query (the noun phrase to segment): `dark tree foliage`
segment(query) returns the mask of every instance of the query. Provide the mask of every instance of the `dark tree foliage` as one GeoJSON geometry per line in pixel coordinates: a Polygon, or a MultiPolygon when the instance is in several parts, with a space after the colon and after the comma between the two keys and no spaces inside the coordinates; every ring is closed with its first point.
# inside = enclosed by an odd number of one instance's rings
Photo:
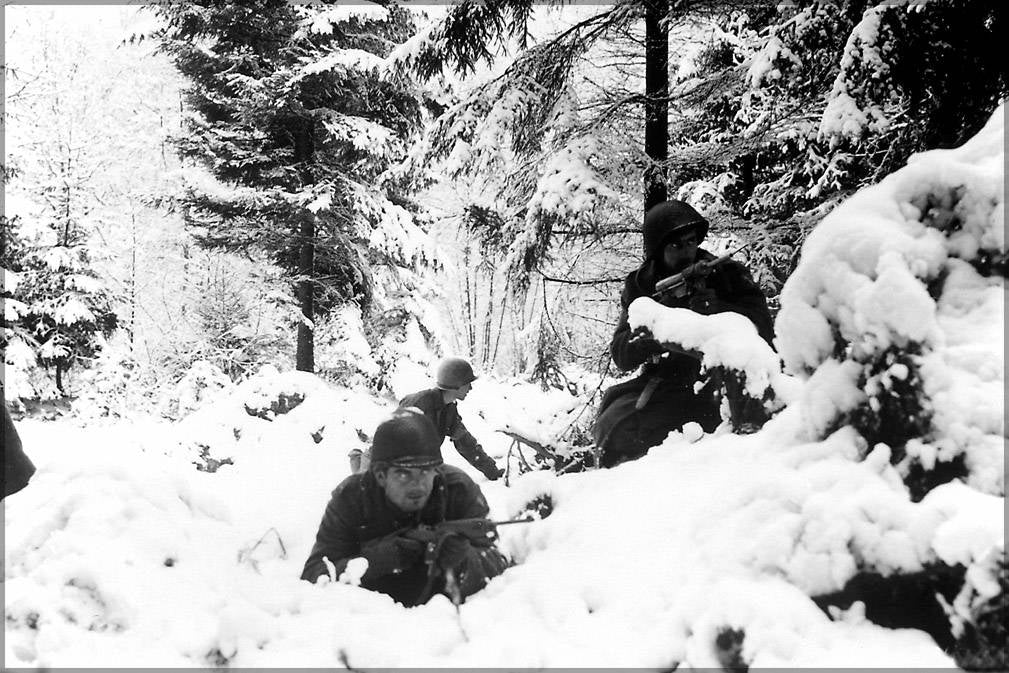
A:
{"type": "Polygon", "coordinates": [[[953,649],[957,639],[952,633],[950,619],[939,600],[951,603],[963,586],[966,569],[961,565],[950,566],[941,562],[927,564],[921,571],[901,574],[883,574],[871,568],[862,569],[839,591],[814,597],[814,602],[827,613],[831,606],[847,610],[857,600],[865,605],[865,616],[869,621],[886,628],[910,628],[926,631],[945,652],[953,649]]]}
{"type": "MultiPolygon", "coordinates": [[[[980,128],[1009,89],[1000,47],[1005,41],[1005,19],[993,0],[924,3],[806,0],[783,3],[698,1],[670,2],[664,21],[670,35],[669,155],[661,167],[671,197],[684,198],[704,208],[716,231],[752,242],[746,254],[761,283],[773,296],[791,271],[805,233],[844,197],[900,167],[913,152],[959,144],[980,128]],[[867,120],[846,129],[837,117],[848,99],[867,120]]],[[[509,168],[487,152],[450,166],[457,176],[503,168],[498,193],[507,239],[515,241],[513,260],[519,276],[541,269],[554,247],[622,237],[638,224],[639,211],[602,194],[590,215],[565,218],[563,232],[579,231],[579,238],[564,237],[548,212],[529,207],[537,188],[535,169],[582,137],[595,137],[605,149],[590,168],[617,195],[638,194],[658,155],[645,151],[645,109],[655,102],[644,89],[648,64],[643,27],[649,3],[643,1],[601,6],[551,39],[527,44],[503,73],[446,109],[432,128],[424,161],[445,160],[459,143],[473,145],[492,118],[509,141],[515,164],[509,168]]],[[[481,60],[490,60],[505,42],[527,36],[528,2],[466,3],[455,5],[442,25],[430,33],[414,67],[426,77],[448,68],[466,72],[481,60]]]]}
{"type": "Polygon", "coordinates": [[[338,303],[354,301],[366,306],[371,299],[370,265],[390,262],[386,255],[368,248],[368,234],[392,207],[395,186],[378,180],[402,150],[402,141],[419,124],[421,104],[414,87],[401,78],[384,76],[375,63],[412,34],[412,19],[407,11],[390,5],[382,18],[370,13],[327,14],[336,3],[301,5],[280,0],[261,0],[236,4],[206,0],[194,3],[167,2],[156,8],[168,25],[159,36],[181,72],[191,81],[186,100],[193,113],[177,146],[183,158],[206,167],[225,188],[192,184],[182,200],[189,223],[202,246],[240,252],[254,247],[266,251],[278,265],[289,272],[305,319],[298,329],[297,368],[312,371],[314,362],[311,322],[338,303]],[[329,28],[318,30],[320,16],[329,28]]]}
{"type": "Polygon", "coordinates": [[[898,169],[917,151],[958,146],[979,130],[1009,90],[1002,48],[1006,38],[1004,14],[996,2],[963,0],[918,4],[849,0],[843,3],[803,0],[780,12],[772,7],[738,9],[715,19],[728,37],[713,42],[698,60],[700,79],[684,91],[682,113],[673,116],[673,170],[679,170],[683,180],[709,180],[722,185],[721,224],[757,234],[753,253],[764,262],[763,279],[776,290],[793,267],[795,250],[811,227],[842,198],[898,169]],[[756,35],[767,35],[761,56],[771,61],[764,77],[752,72],[756,35]],[[844,100],[867,119],[846,129],[835,120],[844,100]]]}

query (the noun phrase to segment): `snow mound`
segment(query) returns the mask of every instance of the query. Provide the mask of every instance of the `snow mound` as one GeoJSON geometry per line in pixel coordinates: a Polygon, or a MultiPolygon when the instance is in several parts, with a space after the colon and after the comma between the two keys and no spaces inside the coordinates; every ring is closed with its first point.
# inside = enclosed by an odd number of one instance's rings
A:
{"type": "Polygon", "coordinates": [[[806,381],[803,406],[807,438],[819,437],[841,425],[853,422],[873,445],[877,440],[906,451],[906,462],[931,472],[937,463],[962,462],[967,483],[989,494],[1004,495],[1004,321],[1005,279],[1003,110],[1001,106],[979,134],[960,148],[922,153],[877,185],[861,191],[826,217],[808,237],[797,269],[783,287],[775,341],[787,370],[806,381]]]}

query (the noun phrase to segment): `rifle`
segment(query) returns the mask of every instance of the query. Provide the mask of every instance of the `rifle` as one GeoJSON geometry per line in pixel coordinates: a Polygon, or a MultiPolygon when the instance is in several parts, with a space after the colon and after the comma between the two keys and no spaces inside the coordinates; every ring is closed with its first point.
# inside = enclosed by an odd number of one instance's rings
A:
{"type": "Polygon", "coordinates": [[[532,516],[520,519],[501,521],[494,521],[483,518],[472,518],[444,521],[438,524],[432,525],[422,524],[409,529],[402,536],[423,542],[428,545],[429,549],[443,538],[452,535],[462,535],[472,542],[485,544],[495,533],[499,526],[531,522],[535,520],[532,516]]]}
{"type": "MultiPolygon", "coordinates": [[[[434,525],[421,524],[404,532],[403,537],[423,542],[425,546],[424,562],[427,566],[427,580],[421,592],[418,602],[425,602],[430,596],[439,573],[437,561],[442,545],[447,538],[453,535],[464,535],[471,543],[486,544],[499,526],[531,522],[536,520],[530,516],[522,519],[495,521],[483,518],[474,518],[445,521],[434,525]]],[[[445,569],[446,590],[457,610],[462,599],[460,595],[458,582],[453,569],[445,569]]]]}
{"type": "Polygon", "coordinates": [[[656,284],[652,298],[660,302],[667,299],[680,300],[694,293],[707,277],[716,267],[729,260],[732,255],[746,248],[749,244],[744,245],[724,255],[708,261],[698,261],[679,272],[660,280],[656,284]]]}

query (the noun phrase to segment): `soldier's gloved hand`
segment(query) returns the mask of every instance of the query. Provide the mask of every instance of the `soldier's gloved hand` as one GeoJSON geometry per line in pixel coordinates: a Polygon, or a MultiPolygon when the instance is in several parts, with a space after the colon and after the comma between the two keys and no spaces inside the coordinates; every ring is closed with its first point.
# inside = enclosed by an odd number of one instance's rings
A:
{"type": "Polygon", "coordinates": [[[642,326],[633,332],[627,344],[634,348],[641,358],[646,359],[654,355],[658,355],[667,351],[666,347],[654,338],[649,330],[642,326]]]}
{"type": "Polygon", "coordinates": [[[379,577],[403,571],[412,566],[422,562],[425,546],[423,542],[403,537],[398,534],[392,534],[363,544],[360,555],[368,561],[367,575],[371,577],[379,577]]]}
{"type": "Polygon", "coordinates": [[[463,535],[452,534],[445,537],[439,544],[439,549],[436,558],[436,562],[440,568],[444,570],[455,569],[463,563],[471,551],[472,547],[468,539],[463,535]]]}
{"type": "Polygon", "coordinates": [[[486,466],[481,470],[485,477],[490,481],[494,481],[500,479],[504,474],[504,469],[498,468],[495,464],[486,466]]]}
{"type": "Polygon", "coordinates": [[[714,291],[710,289],[703,289],[691,296],[688,305],[691,310],[706,315],[717,313],[722,311],[721,303],[714,291]]]}

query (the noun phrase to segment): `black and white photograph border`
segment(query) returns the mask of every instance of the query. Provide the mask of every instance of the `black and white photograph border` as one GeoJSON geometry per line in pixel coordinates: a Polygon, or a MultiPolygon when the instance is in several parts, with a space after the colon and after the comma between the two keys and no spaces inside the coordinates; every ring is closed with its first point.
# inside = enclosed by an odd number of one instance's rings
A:
{"type": "Polygon", "coordinates": [[[586,670],[1008,670],[1005,532],[1005,12],[992,0],[708,0],[377,2],[4,2],[2,302],[4,670],[586,670]]]}

